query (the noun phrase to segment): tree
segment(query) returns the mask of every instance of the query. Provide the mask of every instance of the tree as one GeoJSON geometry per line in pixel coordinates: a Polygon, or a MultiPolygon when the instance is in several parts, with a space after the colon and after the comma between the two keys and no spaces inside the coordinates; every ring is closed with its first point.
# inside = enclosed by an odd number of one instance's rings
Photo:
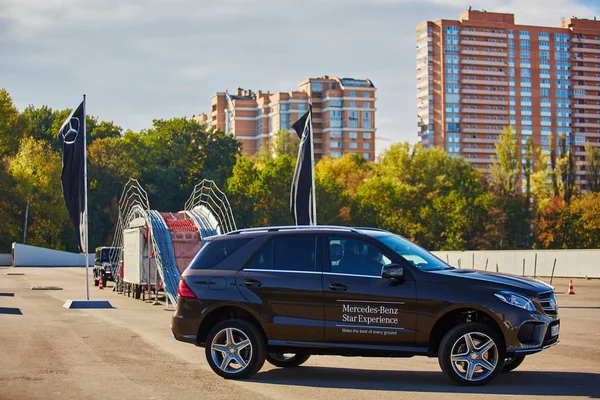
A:
{"type": "MultiPolygon", "coordinates": [[[[29,220],[27,232],[27,243],[38,246],[59,249],[75,250],[77,248],[72,226],[68,217],[65,205],[60,182],[61,166],[60,156],[51,150],[45,142],[28,137],[22,140],[18,153],[9,163],[9,171],[16,184],[16,191],[21,199],[21,205],[30,200],[29,213],[29,220]],[[71,238],[73,239],[72,244],[66,241],[71,238]]],[[[24,218],[24,208],[20,214],[24,218]]]]}
{"type": "Polygon", "coordinates": [[[531,176],[532,195],[536,206],[534,209],[538,212],[545,208],[549,203],[553,196],[553,181],[551,177],[552,173],[549,169],[549,158],[547,153],[540,148],[535,149],[536,154],[534,166],[534,171],[531,176]]]}
{"type": "Polygon", "coordinates": [[[573,200],[570,207],[571,214],[578,217],[580,221],[575,225],[578,229],[576,236],[578,243],[577,248],[595,249],[600,248],[600,193],[587,193],[573,200]]]}
{"type": "Polygon", "coordinates": [[[569,205],[575,190],[576,181],[575,160],[571,148],[567,144],[567,139],[565,135],[561,135],[559,139],[559,157],[557,161],[557,165],[561,181],[560,188],[562,186],[563,198],[567,205],[569,205]]]}
{"type": "Polygon", "coordinates": [[[579,248],[580,242],[578,234],[582,229],[578,226],[582,220],[578,216],[574,216],[563,198],[557,196],[552,199],[548,206],[544,209],[540,218],[539,226],[538,239],[544,248],[553,249],[560,249],[579,248]]]}
{"type": "Polygon", "coordinates": [[[5,161],[8,157],[13,156],[18,151],[20,141],[24,134],[25,125],[23,119],[14,105],[11,97],[5,89],[0,89],[0,164],[5,161]]]}
{"type": "Polygon", "coordinates": [[[273,136],[269,142],[270,151],[273,156],[276,157],[283,155],[287,155],[295,159],[297,158],[299,148],[300,140],[295,132],[296,131],[280,130],[273,136]]]}
{"type": "Polygon", "coordinates": [[[517,185],[519,173],[518,167],[517,139],[512,127],[508,126],[499,137],[499,141],[496,145],[496,158],[493,158],[491,169],[492,180],[493,186],[496,192],[503,196],[517,193],[518,186],[517,185]]]}
{"type": "Polygon", "coordinates": [[[585,145],[586,172],[585,176],[588,183],[589,191],[595,193],[600,192],[600,151],[595,147],[588,141],[585,145]]]}

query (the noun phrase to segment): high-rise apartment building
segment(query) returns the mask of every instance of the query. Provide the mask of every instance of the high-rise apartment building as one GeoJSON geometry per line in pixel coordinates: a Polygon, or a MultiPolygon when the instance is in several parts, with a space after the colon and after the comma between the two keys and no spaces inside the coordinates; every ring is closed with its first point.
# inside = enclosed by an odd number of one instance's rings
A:
{"type": "MultiPolygon", "coordinates": [[[[459,20],[441,20],[422,23],[417,28],[417,73],[419,133],[421,144],[443,148],[449,155],[461,157],[483,172],[489,172],[498,136],[506,126],[513,126],[521,147],[530,138],[547,153],[562,134],[566,135],[578,162],[584,161],[584,146],[587,141],[600,147],[600,21],[574,18],[562,20],[561,27],[547,27],[515,25],[514,15],[481,11],[468,11],[461,14],[459,20]]],[[[585,188],[585,165],[579,165],[577,173],[581,185],[585,188]]]]}
{"type": "Polygon", "coordinates": [[[371,81],[367,79],[340,78],[326,76],[319,78],[311,78],[299,83],[299,91],[274,93],[239,89],[233,94],[220,92],[213,95],[211,114],[202,114],[194,118],[209,127],[213,127],[233,135],[242,142],[243,154],[254,154],[269,146],[269,142],[279,130],[291,130],[291,125],[307,111],[309,98],[312,99],[313,113],[314,147],[315,159],[319,160],[322,156],[340,157],[345,153],[355,153],[369,160],[374,160],[375,150],[375,93],[376,89],[371,81]]]}

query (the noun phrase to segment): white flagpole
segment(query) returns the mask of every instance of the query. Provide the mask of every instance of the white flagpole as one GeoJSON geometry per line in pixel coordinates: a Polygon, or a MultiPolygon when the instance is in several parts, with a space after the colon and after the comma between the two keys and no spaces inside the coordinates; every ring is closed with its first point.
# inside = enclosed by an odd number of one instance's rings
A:
{"type": "Polygon", "coordinates": [[[85,209],[84,213],[85,223],[85,233],[84,242],[85,248],[83,249],[83,253],[85,258],[86,280],[86,300],[90,300],[89,293],[89,257],[87,253],[88,251],[88,212],[87,189],[87,149],[86,126],[86,96],[84,93],[83,98],[83,130],[84,152],[84,205],[85,209]]]}
{"type": "Polygon", "coordinates": [[[309,98],[309,112],[310,110],[309,117],[310,136],[311,158],[311,170],[312,182],[311,195],[312,199],[313,225],[317,225],[316,199],[316,188],[315,184],[314,163],[314,133],[312,123],[312,99],[309,98]]]}

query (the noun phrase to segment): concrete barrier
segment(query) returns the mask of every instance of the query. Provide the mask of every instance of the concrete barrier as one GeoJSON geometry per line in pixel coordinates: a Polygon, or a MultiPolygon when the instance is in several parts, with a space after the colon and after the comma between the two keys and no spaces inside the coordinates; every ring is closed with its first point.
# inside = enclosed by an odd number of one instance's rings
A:
{"type": "Polygon", "coordinates": [[[449,262],[452,266],[467,269],[473,268],[484,271],[487,262],[487,271],[495,272],[498,264],[498,271],[523,276],[548,277],[552,275],[553,264],[556,258],[555,277],[574,278],[582,277],[600,278],[600,250],[534,250],[512,251],[436,251],[432,253],[443,260],[449,262]]]}
{"type": "MultiPolygon", "coordinates": [[[[21,267],[80,267],[85,266],[85,257],[81,254],[74,253],[26,245],[17,243],[13,243],[14,266],[21,267]]],[[[93,266],[95,254],[88,254],[89,264],[87,265],[93,266]]]]}
{"type": "Polygon", "coordinates": [[[0,266],[11,266],[12,264],[12,255],[9,253],[0,253],[0,266]]]}

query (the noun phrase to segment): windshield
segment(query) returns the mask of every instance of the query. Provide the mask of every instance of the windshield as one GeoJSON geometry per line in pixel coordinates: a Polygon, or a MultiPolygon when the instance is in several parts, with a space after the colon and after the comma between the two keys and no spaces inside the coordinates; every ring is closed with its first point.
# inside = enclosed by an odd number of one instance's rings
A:
{"type": "Polygon", "coordinates": [[[453,269],[450,266],[424,249],[397,235],[386,233],[365,232],[380,241],[393,250],[397,254],[401,256],[416,267],[424,271],[431,271],[447,269],[453,269]]]}

